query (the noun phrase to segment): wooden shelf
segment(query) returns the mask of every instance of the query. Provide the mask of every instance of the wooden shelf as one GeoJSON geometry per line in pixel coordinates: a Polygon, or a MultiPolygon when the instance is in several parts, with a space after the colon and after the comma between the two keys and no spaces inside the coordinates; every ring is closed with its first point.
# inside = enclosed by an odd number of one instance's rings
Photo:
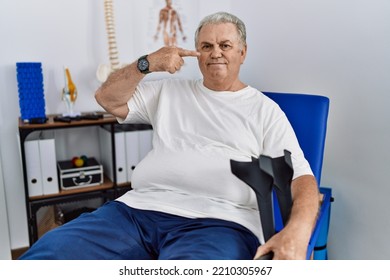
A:
{"type": "Polygon", "coordinates": [[[31,196],[28,198],[32,201],[44,199],[48,198],[65,196],[75,194],[85,193],[95,191],[108,190],[113,188],[114,187],[114,183],[106,177],[104,177],[104,181],[103,184],[95,186],[76,188],[77,189],[64,190],[60,190],[60,192],[52,194],[47,195],[35,196],[31,196]]]}
{"type": "MultiPolygon", "coordinates": [[[[38,239],[37,218],[37,213],[41,207],[44,207],[59,204],[82,201],[98,198],[106,201],[114,199],[131,189],[131,183],[116,184],[115,175],[113,181],[104,176],[104,181],[101,185],[64,190],[60,190],[56,193],[48,195],[29,196],[27,177],[25,149],[24,144],[27,138],[30,133],[37,131],[83,127],[103,126],[109,126],[109,130],[111,134],[112,164],[112,169],[116,171],[115,143],[115,132],[118,122],[114,116],[103,113],[98,113],[101,117],[94,119],[90,119],[94,113],[84,113],[80,119],[71,119],[70,122],[55,121],[55,117],[61,117],[61,115],[47,115],[47,121],[41,124],[29,123],[25,123],[19,118],[18,124],[20,140],[21,157],[22,161],[24,182],[25,196],[30,246],[38,239]]],[[[153,129],[150,125],[142,124],[133,124],[131,125],[121,125],[121,129],[127,131],[153,129]]]]}
{"type": "MultiPolygon", "coordinates": [[[[36,214],[41,207],[71,202],[81,201],[85,201],[96,198],[100,198],[104,201],[115,199],[116,195],[116,183],[105,177],[102,185],[84,187],[66,190],[61,189],[56,193],[48,195],[29,196],[28,191],[25,150],[24,144],[29,134],[35,131],[39,131],[59,129],[64,129],[90,126],[89,127],[106,125],[110,126],[110,130],[112,134],[112,149],[115,150],[115,146],[113,141],[114,137],[114,128],[117,123],[115,116],[104,114],[98,114],[99,118],[92,118],[97,115],[93,113],[83,113],[79,119],[72,119],[68,122],[60,121],[55,121],[56,117],[63,117],[60,115],[47,115],[47,121],[41,124],[37,123],[25,123],[19,117],[18,124],[20,140],[21,155],[23,170],[26,204],[27,218],[30,246],[38,239],[37,218],[36,214]]],[[[112,159],[115,164],[114,153],[112,159]]]]}
{"type": "Polygon", "coordinates": [[[100,118],[95,120],[83,119],[77,120],[73,120],[70,122],[66,122],[54,121],[54,117],[58,117],[61,115],[49,115],[47,116],[48,120],[46,123],[38,124],[24,123],[19,117],[19,129],[22,130],[43,130],[50,129],[63,128],[83,126],[89,126],[107,124],[116,123],[117,121],[115,117],[111,115],[108,115],[102,118],[100,118]]]}

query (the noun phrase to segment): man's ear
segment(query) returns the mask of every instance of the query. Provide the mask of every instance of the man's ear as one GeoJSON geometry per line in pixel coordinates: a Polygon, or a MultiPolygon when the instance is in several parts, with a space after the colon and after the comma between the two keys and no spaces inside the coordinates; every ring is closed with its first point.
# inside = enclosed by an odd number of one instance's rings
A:
{"type": "Polygon", "coordinates": [[[241,53],[241,64],[243,64],[245,60],[247,52],[247,45],[246,45],[242,48],[241,53]]]}

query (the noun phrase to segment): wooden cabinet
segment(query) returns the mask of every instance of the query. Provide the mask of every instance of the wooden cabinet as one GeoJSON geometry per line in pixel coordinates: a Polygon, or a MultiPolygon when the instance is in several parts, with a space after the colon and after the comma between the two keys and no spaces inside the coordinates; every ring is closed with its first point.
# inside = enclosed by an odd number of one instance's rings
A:
{"type": "MultiPolygon", "coordinates": [[[[85,118],[68,122],[55,121],[57,115],[50,115],[47,122],[43,124],[39,124],[23,123],[19,118],[19,134],[25,194],[25,198],[29,238],[30,246],[38,239],[37,217],[37,213],[40,208],[47,206],[51,206],[66,203],[93,199],[98,198],[104,201],[113,200],[127,191],[131,189],[130,183],[121,184],[117,184],[116,171],[115,142],[115,132],[118,128],[130,130],[146,130],[152,128],[147,125],[128,125],[124,126],[117,124],[116,119],[112,116],[101,116],[97,119],[85,118]],[[25,143],[28,136],[34,131],[57,130],[62,130],[79,127],[92,127],[91,126],[104,127],[110,132],[111,140],[112,164],[109,166],[113,169],[111,179],[105,176],[102,184],[94,186],[65,190],[58,187],[58,192],[49,194],[31,196],[29,193],[28,183],[28,171],[26,157],[25,143]]],[[[95,138],[90,141],[97,141],[95,138]]],[[[87,138],[89,135],[85,135],[87,138]]]]}

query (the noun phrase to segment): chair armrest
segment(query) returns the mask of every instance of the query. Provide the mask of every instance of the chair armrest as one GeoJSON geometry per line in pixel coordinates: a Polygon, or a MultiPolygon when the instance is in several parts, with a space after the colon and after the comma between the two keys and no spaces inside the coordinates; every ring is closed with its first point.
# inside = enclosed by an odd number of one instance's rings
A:
{"type": "Polygon", "coordinates": [[[330,211],[330,205],[333,200],[332,196],[332,192],[331,188],[324,187],[320,187],[320,192],[321,196],[320,207],[315,227],[312,234],[309,244],[307,254],[307,259],[311,259],[313,255],[315,249],[318,245],[322,247],[326,248],[328,229],[329,225],[330,211]],[[317,244],[320,240],[323,244],[317,244]],[[322,238],[322,240],[318,239],[322,238]]]}

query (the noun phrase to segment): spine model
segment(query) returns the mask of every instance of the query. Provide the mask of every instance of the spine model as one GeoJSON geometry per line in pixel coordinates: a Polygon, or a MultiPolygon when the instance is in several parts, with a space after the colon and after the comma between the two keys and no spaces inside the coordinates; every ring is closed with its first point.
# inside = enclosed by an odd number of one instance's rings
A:
{"type": "Polygon", "coordinates": [[[101,64],[99,65],[96,73],[97,77],[100,82],[105,82],[108,77],[112,72],[121,68],[119,60],[116,38],[115,26],[114,15],[113,0],[104,0],[105,22],[106,26],[106,30],[108,41],[108,45],[110,65],[101,64]]]}

